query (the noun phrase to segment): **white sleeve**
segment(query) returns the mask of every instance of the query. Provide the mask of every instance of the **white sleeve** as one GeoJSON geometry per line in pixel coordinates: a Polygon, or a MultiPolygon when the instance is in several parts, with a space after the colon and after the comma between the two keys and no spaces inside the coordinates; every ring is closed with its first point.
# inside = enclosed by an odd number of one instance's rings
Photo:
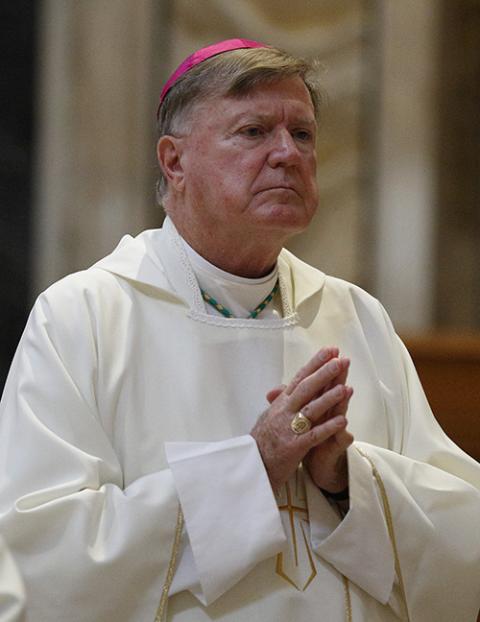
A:
{"type": "Polygon", "coordinates": [[[334,565],[336,569],[380,602],[387,602],[391,591],[394,578],[394,565],[388,533],[381,506],[369,465],[362,458],[354,446],[348,449],[349,463],[349,510],[342,520],[306,473],[305,478],[309,510],[312,547],[316,553],[334,565]]]}
{"type": "Polygon", "coordinates": [[[35,305],[13,362],[0,408],[0,530],[17,562],[26,586],[27,599],[26,622],[51,622],[52,618],[74,622],[91,622],[95,620],[114,620],[118,622],[151,622],[155,617],[175,559],[175,547],[181,526],[178,497],[170,470],[166,469],[143,476],[125,487],[122,468],[97,413],[94,390],[96,361],[94,340],[89,332],[89,321],[80,307],[70,310],[71,324],[64,329],[68,336],[59,340],[59,327],[45,299],[41,298],[35,305]]]}
{"type": "Polygon", "coordinates": [[[23,619],[25,600],[24,586],[17,568],[13,560],[2,539],[0,539],[0,622],[21,622],[23,619]]]}
{"type": "Polygon", "coordinates": [[[166,443],[167,458],[172,472],[184,515],[193,559],[186,545],[171,593],[187,586],[204,605],[208,605],[229,589],[260,562],[275,555],[283,549],[286,539],[277,505],[255,441],[250,435],[209,443],[191,442],[166,443]]]}
{"type": "Polygon", "coordinates": [[[349,466],[350,509],[342,521],[335,517],[332,509],[311,481],[307,482],[308,503],[311,510],[311,529],[312,545],[317,554],[330,563],[351,581],[382,603],[389,604],[401,619],[470,622],[476,618],[480,604],[480,466],[447,438],[433,417],[409,355],[397,337],[393,335],[394,347],[398,349],[405,399],[397,401],[397,417],[403,419],[402,450],[398,452],[364,442],[355,442],[348,452],[349,466]],[[406,412],[402,412],[401,403],[405,404],[406,412]]]}

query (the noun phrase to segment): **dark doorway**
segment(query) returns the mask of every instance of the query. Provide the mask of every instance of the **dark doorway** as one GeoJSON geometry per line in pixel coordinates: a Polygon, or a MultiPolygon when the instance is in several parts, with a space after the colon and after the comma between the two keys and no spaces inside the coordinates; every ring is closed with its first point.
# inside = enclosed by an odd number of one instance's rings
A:
{"type": "Polygon", "coordinates": [[[35,5],[33,0],[2,0],[0,4],[0,86],[3,104],[0,119],[0,261],[1,287],[0,322],[0,391],[2,388],[15,348],[25,324],[28,311],[28,301],[31,238],[30,227],[32,188],[33,110],[35,41],[35,5]]]}

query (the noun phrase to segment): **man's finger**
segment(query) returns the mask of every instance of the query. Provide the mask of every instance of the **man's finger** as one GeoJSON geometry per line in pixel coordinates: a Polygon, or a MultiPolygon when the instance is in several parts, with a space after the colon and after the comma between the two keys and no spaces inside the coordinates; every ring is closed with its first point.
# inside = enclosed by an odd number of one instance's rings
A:
{"type": "Polygon", "coordinates": [[[286,394],[289,395],[294,391],[298,384],[317,370],[331,359],[338,356],[339,352],[338,347],[325,347],[320,350],[312,357],[308,363],[299,370],[287,387],[286,394]]]}
{"type": "Polygon", "coordinates": [[[348,448],[354,441],[354,437],[347,429],[343,429],[335,434],[335,440],[339,455],[345,452],[348,448]]]}
{"type": "Polygon", "coordinates": [[[297,437],[300,442],[304,445],[305,453],[314,447],[324,442],[346,428],[347,424],[347,419],[343,416],[337,416],[336,418],[330,419],[322,424],[312,428],[310,431],[297,437]]]}
{"type": "Polygon", "coordinates": [[[266,395],[266,397],[267,401],[271,404],[281,393],[285,391],[286,387],[287,386],[283,384],[276,387],[275,387],[269,391],[266,395]]]}
{"type": "Polygon", "coordinates": [[[328,390],[335,387],[338,384],[346,384],[348,375],[349,373],[349,368],[345,369],[343,373],[341,373],[329,383],[325,390],[328,390]]]}
{"type": "Polygon", "coordinates": [[[324,419],[331,419],[339,415],[345,415],[347,411],[349,399],[353,393],[353,389],[351,387],[341,384],[335,386],[316,399],[304,406],[301,411],[303,415],[307,417],[313,425],[317,425],[324,419]],[[330,416],[326,417],[329,412],[331,412],[330,416]]]}
{"type": "Polygon", "coordinates": [[[318,397],[320,393],[323,393],[329,384],[340,374],[344,374],[348,369],[350,362],[347,358],[342,357],[340,358],[334,358],[330,360],[308,377],[301,381],[291,394],[289,406],[292,410],[292,412],[296,412],[300,410],[307,404],[318,397]]]}
{"type": "Polygon", "coordinates": [[[329,388],[332,388],[339,384],[346,384],[350,365],[343,370],[343,371],[339,373],[337,377],[332,380],[331,385],[329,388]]]}
{"type": "Polygon", "coordinates": [[[351,398],[353,394],[353,387],[347,387],[348,389],[347,393],[342,401],[338,402],[333,408],[330,414],[332,418],[336,416],[341,415],[345,416],[347,412],[348,406],[351,398]]]}

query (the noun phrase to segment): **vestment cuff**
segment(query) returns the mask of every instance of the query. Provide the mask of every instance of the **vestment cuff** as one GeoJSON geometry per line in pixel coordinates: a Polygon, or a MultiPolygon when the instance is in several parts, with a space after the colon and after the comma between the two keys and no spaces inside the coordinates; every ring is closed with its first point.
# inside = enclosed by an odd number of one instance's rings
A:
{"type": "Polygon", "coordinates": [[[182,508],[202,591],[201,602],[207,606],[234,585],[257,564],[281,551],[286,540],[277,505],[255,441],[249,434],[218,442],[171,442],[165,444],[167,458],[172,472],[182,508]]]}
{"type": "Polygon", "coordinates": [[[333,510],[320,492],[308,477],[306,481],[310,519],[312,548],[319,556],[331,564],[342,574],[377,600],[383,603],[387,602],[391,593],[395,576],[394,559],[388,531],[370,464],[360,453],[354,444],[348,451],[350,504],[349,510],[342,521],[332,517],[333,510]]]}

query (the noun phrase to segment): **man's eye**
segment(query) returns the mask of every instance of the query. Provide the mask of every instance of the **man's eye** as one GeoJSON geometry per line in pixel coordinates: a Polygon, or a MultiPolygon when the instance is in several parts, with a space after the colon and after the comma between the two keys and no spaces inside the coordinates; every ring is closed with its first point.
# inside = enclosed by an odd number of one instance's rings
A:
{"type": "Polygon", "coordinates": [[[242,134],[246,136],[251,138],[255,138],[263,135],[264,133],[263,129],[261,127],[255,126],[249,126],[247,127],[242,129],[242,134]]]}
{"type": "Polygon", "coordinates": [[[292,134],[295,140],[298,140],[302,142],[311,142],[313,139],[313,135],[310,131],[306,130],[298,129],[300,130],[293,130],[292,134]]]}

